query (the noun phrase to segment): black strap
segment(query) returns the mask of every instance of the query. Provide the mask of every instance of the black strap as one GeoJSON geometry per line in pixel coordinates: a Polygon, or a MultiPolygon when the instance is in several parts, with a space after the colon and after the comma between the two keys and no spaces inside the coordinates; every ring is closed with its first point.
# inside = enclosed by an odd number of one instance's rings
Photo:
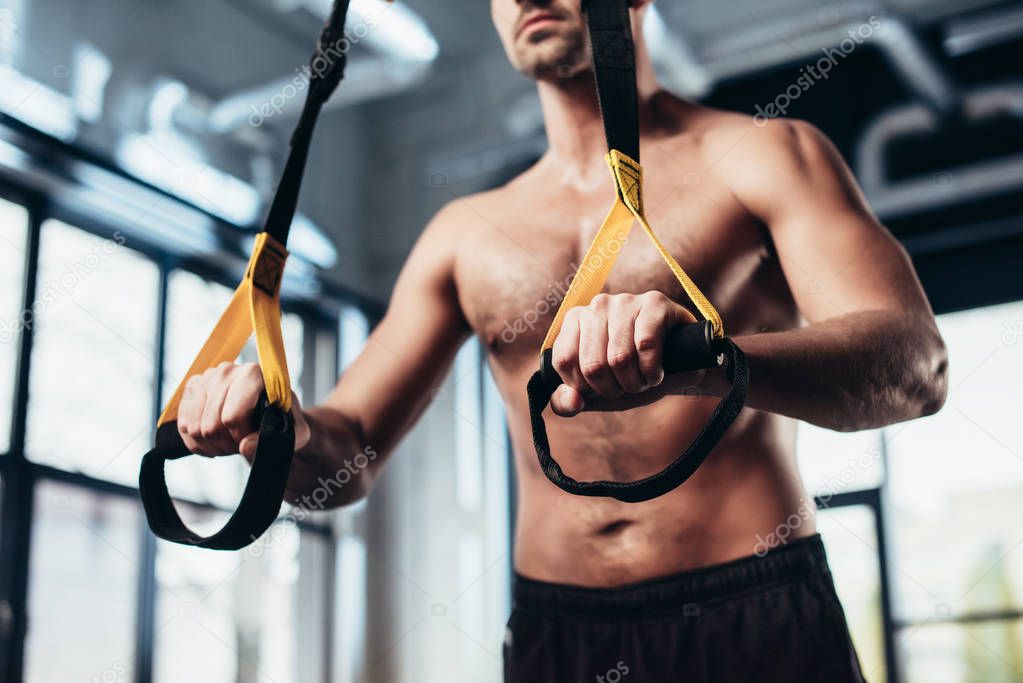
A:
{"type": "Polygon", "coordinates": [[[344,24],[350,0],[336,0],[331,14],[318,39],[316,50],[310,62],[308,91],[299,121],[292,135],[288,158],[263,229],[284,246],[287,242],[289,231],[296,210],[299,192],[316,121],[321,109],[343,78],[347,57],[348,42],[344,38],[344,24]]]}
{"type": "Polygon", "coordinates": [[[187,527],[177,512],[166,483],[165,466],[167,461],[192,455],[180,437],[176,421],[164,423],[157,430],[155,447],[143,457],[139,481],[141,497],[150,527],[158,537],[173,542],[217,550],[237,550],[250,544],[260,537],[276,519],[283,500],[293,455],[295,435],[292,417],[276,406],[270,405],[264,408],[260,419],[259,436],[256,453],[244,492],[236,510],[220,530],[208,536],[197,535],[187,527]]]}
{"type": "Polygon", "coordinates": [[[585,9],[591,44],[594,73],[597,87],[599,104],[609,150],[615,149],[640,162],[638,103],[636,80],[635,51],[629,14],[628,0],[584,0],[585,9]]]}
{"type": "MultiPolygon", "coordinates": [[[[165,478],[165,462],[192,455],[178,434],[176,421],[167,422],[158,427],[154,448],[142,458],[139,481],[140,492],[150,527],[158,537],[178,543],[219,550],[237,550],[250,544],[262,535],[276,519],[282,505],[294,450],[294,426],[292,417],[273,405],[266,405],[265,396],[260,405],[259,436],[256,452],[245,489],[238,507],[223,528],[210,536],[202,536],[188,529],[176,510],[165,478]]],[[[303,110],[290,142],[290,152],[263,229],[281,245],[285,245],[296,210],[300,187],[317,117],[322,107],[343,78],[348,46],[343,33],[349,0],[336,0],[330,17],[320,35],[315,53],[310,63],[309,86],[303,110]]]]}
{"type": "Polygon", "coordinates": [[[728,338],[713,341],[713,352],[725,355],[727,365],[727,373],[731,386],[729,393],[719,402],[710,418],[691,445],[677,458],[660,472],[640,480],[629,482],[601,481],[581,482],[565,474],[550,452],[549,442],[542,413],[549,404],[551,396],[561,383],[560,377],[551,377],[549,365],[534,373],[527,386],[528,401],[535,448],[541,468],[548,479],[564,491],[576,495],[614,498],[623,502],[638,503],[658,497],[673,490],[694,474],[720,440],[741,411],[745,401],[749,378],[748,364],[742,351],[728,338]]]}

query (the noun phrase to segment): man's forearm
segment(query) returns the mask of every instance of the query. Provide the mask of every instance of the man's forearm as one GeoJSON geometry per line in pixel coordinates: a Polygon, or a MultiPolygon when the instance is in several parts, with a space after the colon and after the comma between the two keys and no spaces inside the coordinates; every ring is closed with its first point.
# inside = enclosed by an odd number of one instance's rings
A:
{"type": "Polygon", "coordinates": [[[336,410],[321,406],[315,406],[304,411],[310,430],[310,442],[295,453],[285,498],[293,504],[308,510],[336,508],[359,501],[368,494],[381,460],[373,449],[365,445],[357,422],[336,410]]]}
{"type": "MultiPolygon", "coordinates": [[[[848,431],[874,428],[934,413],[943,405],[947,388],[947,363],[945,346],[929,318],[925,320],[907,318],[894,311],[878,311],[852,314],[789,331],[742,336],[734,339],[749,359],[751,377],[746,406],[792,417],[829,429],[848,431]]],[[[720,372],[707,375],[702,387],[710,394],[723,395],[729,386],[720,372]]]]}

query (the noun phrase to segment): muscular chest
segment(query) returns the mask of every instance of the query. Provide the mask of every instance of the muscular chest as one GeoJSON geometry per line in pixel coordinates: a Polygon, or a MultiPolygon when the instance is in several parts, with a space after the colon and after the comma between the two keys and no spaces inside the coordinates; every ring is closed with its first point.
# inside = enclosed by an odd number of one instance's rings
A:
{"type": "MultiPolygon", "coordinates": [[[[609,199],[601,193],[569,202],[541,192],[528,205],[517,201],[512,208],[482,219],[479,228],[469,232],[458,250],[456,273],[461,304],[468,321],[496,359],[536,352],[582,259],[607,210],[609,199]]],[[[647,189],[648,218],[662,242],[724,315],[758,272],[767,251],[761,230],[738,207],[718,200],[702,188],[651,185],[647,189]]],[[[609,293],[659,291],[687,305],[678,283],[641,228],[637,224],[621,248],[604,290],[609,293]]]]}

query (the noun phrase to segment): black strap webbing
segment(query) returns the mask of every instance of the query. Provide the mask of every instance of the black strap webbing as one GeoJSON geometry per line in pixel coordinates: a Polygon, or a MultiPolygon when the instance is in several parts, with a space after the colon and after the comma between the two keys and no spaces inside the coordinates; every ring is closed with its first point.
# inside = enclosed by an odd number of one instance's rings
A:
{"type": "Polygon", "coordinates": [[[591,44],[593,65],[602,119],[609,150],[615,149],[640,162],[638,104],[636,81],[635,52],[627,0],[584,0],[585,9],[591,44]]]}
{"type": "MultiPolygon", "coordinates": [[[[165,422],[158,426],[154,448],[143,457],[139,478],[140,493],[150,527],[157,536],[169,541],[211,549],[234,550],[245,547],[261,536],[276,519],[282,505],[294,450],[294,426],[291,414],[263,399],[259,408],[259,440],[247,483],[239,505],[226,524],[216,533],[204,536],[191,531],[178,514],[166,482],[165,469],[166,462],[191,455],[178,433],[176,420],[165,422]]],[[[336,0],[330,17],[320,35],[315,53],[310,63],[308,91],[300,118],[291,139],[289,155],[263,229],[283,250],[296,211],[300,187],[318,114],[343,77],[348,43],[342,40],[349,0],[336,0]]],[[[282,268],[286,254],[276,254],[276,247],[270,246],[266,252],[275,273],[282,268]]],[[[266,284],[268,295],[277,291],[279,281],[266,284]]],[[[255,286],[262,286],[257,272],[252,274],[255,286]]]]}
{"type": "Polygon", "coordinates": [[[299,121],[292,135],[289,155],[264,226],[264,231],[282,244],[286,245],[291,224],[294,218],[301,184],[316,121],[321,109],[343,78],[347,57],[347,42],[343,41],[345,20],[350,0],[336,0],[331,14],[320,35],[315,53],[309,64],[310,71],[307,95],[299,121]]]}

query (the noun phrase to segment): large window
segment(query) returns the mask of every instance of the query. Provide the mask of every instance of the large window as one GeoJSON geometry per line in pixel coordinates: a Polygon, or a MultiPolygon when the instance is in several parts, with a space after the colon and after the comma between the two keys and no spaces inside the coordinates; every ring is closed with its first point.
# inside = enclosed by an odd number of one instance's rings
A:
{"type": "MultiPolygon", "coordinates": [[[[230,297],[233,275],[202,263],[203,275],[176,264],[167,254],[140,251],[121,234],[90,223],[87,229],[0,199],[0,486],[17,485],[19,495],[0,498],[3,549],[0,553],[0,670],[0,678],[13,681],[116,680],[225,680],[322,681],[336,664],[328,640],[333,632],[336,549],[332,520],[325,516],[285,514],[260,541],[241,553],[213,553],[156,541],[148,531],[136,488],[140,457],[151,448],[156,412],[178,383],[230,297]],[[28,350],[27,385],[16,382],[23,347],[28,350]],[[32,292],[32,305],[23,312],[26,287],[32,292]],[[11,639],[24,627],[25,639],[11,639]],[[12,617],[22,626],[6,628],[12,617]]],[[[286,310],[282,321],[292,383],[300,397],[322,398],[325,377],[336,373],[338,348],[351,356],[364,341],[370,319],[361,310],[337,304],[332,315],[329,308],[286,310]]],[[[183,459],[168,466],[168,484],[186,521],[203,531],[221,525],[238,501],[249,470],[240,457],[183,459]]],[[[256,361],[255,345],[249,344],[239,361],[256,361]]]]}
{"type": "Polygon", "coordinates": [[[1023,443],[1012,382],[1023,376],[1023,302],[939,316],[938,323],[950,352],[949,398],[938,415],[872,432],[838,434],[800,424],[798,457],[804,482],[819,506],[818,526],[826,544],[837,587],[868,680],[900,680],[906,683],[964,683],[1023,681],[1023,527],[1023,443]]]}
{"type": "Polygon", "coordinates": [[[118,234],[95,236],[51,219],[42,226],[36,287],[35,335],[30,383],[26,454],[34,461],[129,485],[138,479],[138,457],[151,447],[155,370],[159,272],[155,264],[123,246],[124,238],[118,234]]]}
{"type": "Polygon", "coordinates": [[[29,632],[27,642],[26,681],[132,680],[136,667],[135,625],[139,568],[142,564],[139,505],[123,496],[110,495],[80,487],[43,481],[36,487],[29,589],[29,632]]]}
{"type": "Polygon", "coordinates": [[[1019,428],[1019,401],[1014,398],[1015,385],[1023,375],[1023,302],[942,316],[938,321],[950,352],[950,391],[945,409],[935,417],[888,429],[889,495],[893,546],[894,612],[900,627],[897,640],[909,683],[962,683],[1023,680],[1023,527],[1023,433],[1019,428]]]}
{"type": "Polygon", "coordinates": [[[232,681],[322,681],[327,645],[326,606],[323,602],[330,578],[325,568],[329,566],[329,537],[282,524],[268,532],[273,544],[260,543],[243,552],[206,554],[187,547],[160,542],[157,557],[157,580],[155,681],[170,683],[189,680],[232,681]]]}

